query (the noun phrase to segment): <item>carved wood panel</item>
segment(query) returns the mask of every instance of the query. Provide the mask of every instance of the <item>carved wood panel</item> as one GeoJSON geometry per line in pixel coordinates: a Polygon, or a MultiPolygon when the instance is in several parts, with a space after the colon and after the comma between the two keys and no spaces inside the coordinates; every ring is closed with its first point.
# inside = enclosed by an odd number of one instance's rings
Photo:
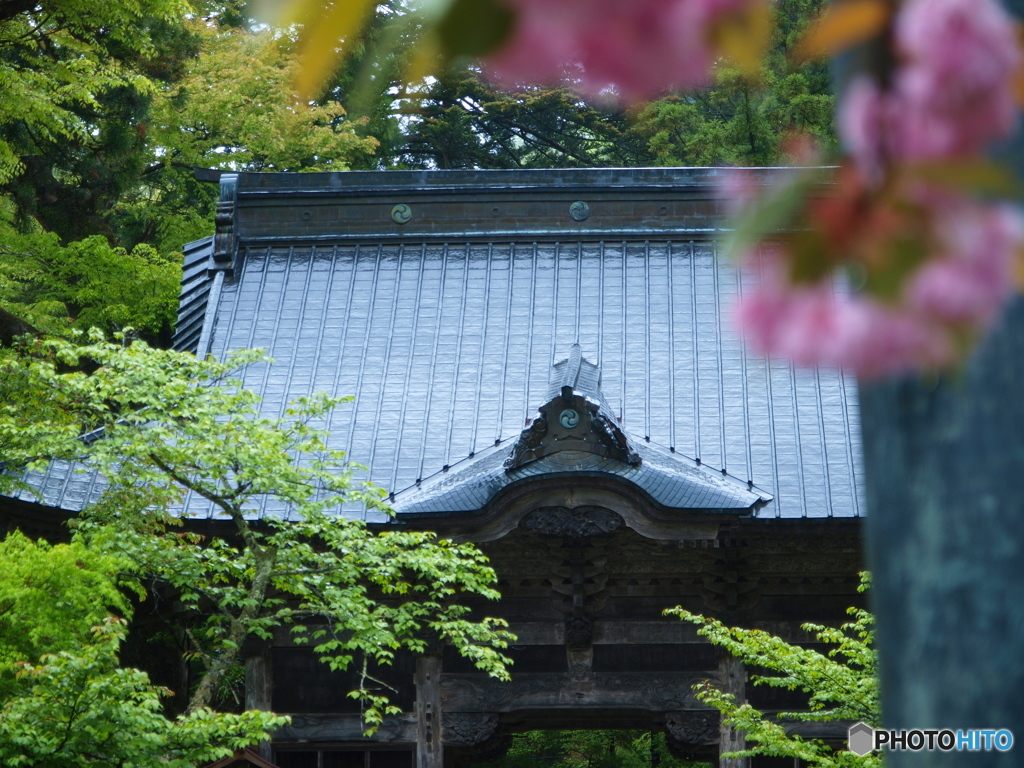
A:
{"type": "Polygon", "coordinates": [[[511,682],[501,682],[481,674],[443,675],[441,685],[443,708],[446,712],[477,712],[481,710],[498,713],[537,709],[634,708],[652,711],[664,711],[702,708],[691,691],[694,684],[708,679],[715,680],[716,674],[662,673],[640,673],[624,674],[604,673],[592,674],[585,670],[571,670],[569,674],[516,674],[511,682]]]}

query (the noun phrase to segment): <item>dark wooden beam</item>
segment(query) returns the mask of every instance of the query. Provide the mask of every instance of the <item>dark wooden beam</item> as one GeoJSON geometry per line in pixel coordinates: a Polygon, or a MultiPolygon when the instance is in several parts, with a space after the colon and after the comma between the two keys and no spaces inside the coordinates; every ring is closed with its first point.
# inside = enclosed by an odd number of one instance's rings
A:
{"type": "MultiPolygon", "coordinates": [[[[731,655],[723,655],[720,660],[719,667],[720,689],[724,692],[734,695],[737,702],[743,703],[746,698],[745,694],[747,673],[743,662],[731,655]]],[[[743,750],[746,744],[741,731],[736,731],[723,720],[720,724],[720,754],[743,750]]],[[[749,760],[745,758],[719,758],[719,768],[749,768],[749,760]]]]}
{"type": "Polygon", "coordinates": [[[417,726],[416,737],[417,752],[416,757],[416,768],[443,768],[443,744],[441,682],[442,665],[440,656],[429,655],[417,657],[415,677],[417,694],[416,705],[417,726]]]}
{"type": "MultiPolygon", "coordinates": [[[[256,641],[246,648],[245,663],[245,710],[272,711],[273,670],[271,660],[271,647],[269,642],[256,641]]],[[[272,757],[271,743],[265,740],[258,745],[257,752],[262,759],[270,761],[272,757]]]]}

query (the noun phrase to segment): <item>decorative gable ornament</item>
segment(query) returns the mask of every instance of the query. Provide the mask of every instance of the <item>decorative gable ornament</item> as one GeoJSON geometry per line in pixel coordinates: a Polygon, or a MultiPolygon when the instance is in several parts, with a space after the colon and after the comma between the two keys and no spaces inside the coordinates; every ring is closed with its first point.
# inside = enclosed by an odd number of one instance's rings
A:
{"type": "Polygon", "coordinates": [[[641,459],[610,412],[600,391],[600,373],[598,367],[583,359],[580,344],[574,344],[568,359],[554,365],[551,388],[553,395],[549,401],[540,407],[538,416],[523,430],[504,463],[505,472],[509,472],[531,462],[557,452],[566,451],[585,452],[612,459],[634,466],[640,465],[641,459]]]}

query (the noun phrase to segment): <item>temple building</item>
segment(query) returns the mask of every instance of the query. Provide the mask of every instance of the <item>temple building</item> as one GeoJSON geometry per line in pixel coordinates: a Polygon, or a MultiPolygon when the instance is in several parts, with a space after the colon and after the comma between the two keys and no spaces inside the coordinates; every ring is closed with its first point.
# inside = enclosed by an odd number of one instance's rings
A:
{"type": "MultiPolygon", "coordinates": [[[[742,273],[717,250],[726,217],[714,191],[726,169],[585,170],[222,175],[216,235],[188,246],[176,346],[203,356],[259,346],[276,361],[243,370],[244,384],[262,396],[264,414],[277,417],[294,398],[320,391],[355,396],[327,424],[335,442],[386,491],[396,519],[355,506],[337,511],[377,525],[431,529],[482,548],[499,574],[502,601],[485,609],[508,620],[517,637],[511,683],[491,679],[451,652],[405,659],[380,672],[395,687],[403,715],[388,718],[373,739],[363,738],[357,703],[346,697],[354,677],[325,671],[309,647],[293,644],[286,633],[246,652],[269,663],[262,695],[293,720],[263,757],[281,768],[442,768],[500,755],[515,732],[544,728],[640,728],[666,732],[673,753],[714,761],[738,739],[691,690],[707,679],[771,712],[802,706],[789,692],[747,685],[744,667],[697,635],[693,625],[661,614],[674,605],[810,645],[801,623],[840,624],[857,598],[863,489],[856,381],[838,370],[801,370],[747,351],[730,323],[731,307],[757,277],[742,273]]],[[[56,464],[34,480],[46,506],[75,512],[99,492],[95,479],[56,464]]],[[[9,514],[26,516],[41,504],[26,493],[9,503],[9,514]]],[[[209,502],[189,497],[189,514],[214,518],[209,502]]],[[[821,737],[844,738],[846,730],[822,723],[821,737]]],[[[261,515],[286,514],[268,502],[261,515]]]]}

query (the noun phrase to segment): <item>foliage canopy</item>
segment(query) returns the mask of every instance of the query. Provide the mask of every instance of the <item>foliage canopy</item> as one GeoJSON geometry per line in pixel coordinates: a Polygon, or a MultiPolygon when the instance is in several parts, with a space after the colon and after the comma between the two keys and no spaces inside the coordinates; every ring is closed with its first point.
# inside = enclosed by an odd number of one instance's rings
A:
{"type": "Polygon", "coordinates": [[[0,710],[0,761],[6,766],[32,768],[186,768],[228,756],[238,749],[267,737],[269,731],[286,723],[288,719],[257,711],[234,714],[215,713],[205,708],[170,720],[162,714],[161,698],[170,692],[151,684],[145,672],[118,666],[118,649],[125,636],[124,621],[111,618],[96,628],[93,641],[78,647],[43,656],[38,664],[22,663],[19,680],[27,690],[5,702],[0,710]]]}
{"type": "MultiPolygon", "coordinates": [[[[39,441],[50,447],[46,457],[60,456],[99,471],[108,484],[102,498],[75,523],[80,541],[128,560],[141,580],[165,582],[190,609],[194,620],[185,628],[204,670],[188,705],[191,712],[207,707],[249,635],[266,639],[281,625],[312,639],[323,662],[342,669],[358,657],[388,664],[399,648],[423,653],[435,642],[447,642],[485,671],[506,678],[502,650],[512,638],[501,619],[473,617],[459,598],[469,594],[496,600],[494,573],[476,548],[437,539],[432,533],[400,530],[371,531],[364,523],[334,514],[342,505],[356,503],[383,510],[378,491],[356,481],[343,453],[330,447],[318,423],[344,399],[320,395],[298,401],[280,418],[260,417],[257,397],[231,376],[242,365],[268,362],[257,352],[240,353],[229,361],[199,360],[189,353],[155,350],[140,342],[125,346],[93,338],[83,346],[60,340],[39,342],[5,365],[19,385],[58,393],[55,405],[71,416],[46,434],[35,420],[22,432],[17,409],[5,411],[8,461],[38,462],[39,441]],[[200,537],[184,527],[181,505],[188,494],[209,504],[223,530],[200,537]],[[87,430],[102,430],[102,438],[83,444],[77,436],[87,430]]],[[[386,693],[364,686],[358,694],[366,703],[365,720],[372,727],[388,710],[386,693]]]]}

